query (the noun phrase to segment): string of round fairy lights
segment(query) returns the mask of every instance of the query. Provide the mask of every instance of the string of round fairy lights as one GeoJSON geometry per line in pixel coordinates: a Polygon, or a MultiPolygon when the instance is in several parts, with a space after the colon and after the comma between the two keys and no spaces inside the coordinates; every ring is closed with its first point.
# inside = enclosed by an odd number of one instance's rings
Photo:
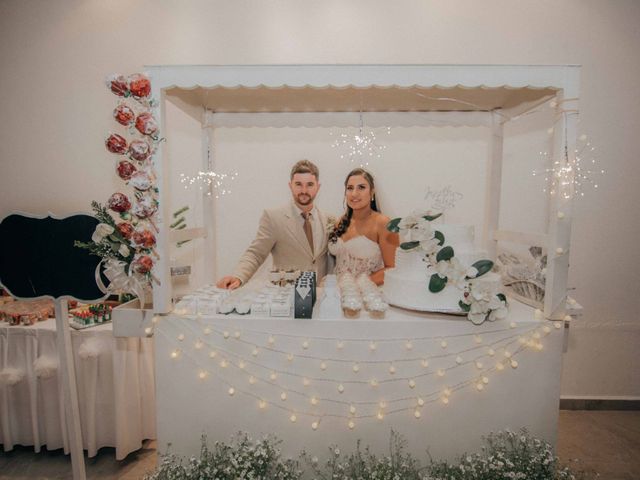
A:
{"type": "MultiPolygon", "coordinates": [[[[240,355],[218,347],[214,350],[209,344],[210,350],[210,358],[216,358],[219,352],[236,359],[235,363],[226,358],[222,360],[226,366],[231,365],[241,370],[245,370],[247,364],[256,366],[270,371],[270,379],[274,381],[277,375],[284,375],[303,379],[308,381],[332,383],[337,385],[352,384],[367,384],[373,387],[383,384],[397,382],[409,382],[410,388],[414,388],[411,383],[418,379],[437,374],[438,372],[432,371],[406,376],[395,376],[395,372],[388,372],[394,376],[386,379],[379,380],[375,378],[367,380],[357,380],[315,377],[307,375],[301,375],[297,373],[270,367],[266,367],[258,362],[246,358],[240,355]]],[[[505,349],[513,343],[508,341],[516,338],[521,339],[520,335],[513,335],[513,336],[502,338],[492,343],[488,349],[486,354],[477,356],[470,360],[464,360],[460,357],[461,351],[451,354],[456,356],[456,365],[452,367],[440,369],[445,373],[456,366],[462,366],[473,363],[478,364],[482,358],[493,357],[495,353],[492,348],[501,343],[506,343],[506,346],[498,347],[505,349]]],[[[197,339],[194,349],[198,350],[202,349],[205,343],[197,339]]],[[[393,366],[394,362],[401,363],[397,360],[384,360],[380,362],[393,366]]]]}
{"type": "MultiPolygon", "coordinates": [[[[337,385],[339,393],[344,393],[344,384],[367,384],[374,388],[383,384],[395,382],[406,382],[411,390],[417,386],[415,380],[434,375],[438,372],[429,372],[410,376],[395,378],[389,378],[381,380],[376,380],[375,385],[371,385],[371,381],[353,381],[336,379],[316,378],[309,376],[303,378],[316,382],[329,382],[337,385]]],[[[484,355],[464,362],[456,362],[457,364],[445,368],[439,369],[445,373],[458,367],[462,367],[473,363],[479,371],[483,365],[480,360],[488,356],[484,355]]],[[[278,377],[274,373],[302,378],[303,376],[284,371],[280,371],[272,369],[267,369],[271,371],[270,380],[274,380],[278,377]]],[[[282,388],[280,385],[271,382],[258,375],[250,375],[259,380],[277,387],[282,388]]],[[[513,345],[515,341],[506,344],[503,349],[508,352],[507,348],[513,345]]],[[[239,364],[234,364],[232,361],[227,363],[235,367],[242,370],[239,364]]],[[[368,404],[371,402],[350,402],[355,403],[368,404]]],[[[304,396],[308,396],[303,393],[290,390],[304,396]]],[[[323,399],[321,400],[333,402],[333,399],[323,399]]],[[[344,403],[346,402],[335,401],[335,403],[344,403]]],[[[508,358],[512,358],[510,352],[508,358]]],[[[307,383],[307,387],[311,383],[307,383]]],[[[260,366],[266,369],[266,367],[260,366]]]]}
{"type": "MultiPolygon", "coordinates": [[[[239,392],[250,396],[258,401],[258,408],[263,409],[270,405],[276,406],[289,414],[291,421],[296,421],[298,415],[308,416],[314,419],[312,429],[317,429],[322,418],[329,417],[347,419],[349,428],[355,428],[355,419],[372,418],[383,419],[386,415],[413,410],[416,418],[422,417],[419,407],[439,401],[446,405],[452,393],[470,386],[475,386],[477,391],[483,391],[489,382],[488,375],[505,369],[505,364],[515,369],[519,366],[516,357],[528,347],[542,351],[541,336],[550,334],[551,328],[545,324],[542,328],[536,327],[522,334],[516,334],[509,337],[512,341],[503,346],[503,358],[487,369],[480,360],[491,355],[487,354],[465,361],[460,361],[456,357],[456,364],[438,371],[439,377],[444,377],[444,371],[474,363],[478,370],[470,377],[451,386],[392,399],[371,401],[365,400],[350,401],[313,395],[289,387],[285,388],[277,382],[273,370],[259,363],[244,359],[234,362],[224,359],[220,362],[220,367],[225,368],[231,365],[243,371],[248,377],[250,386],[262,381],[280,392],[280,402],[269,400],[233,384],[214,371],[213,375],[219,378],[228,388],[228,395],[233,396],[239,392]],[[305,403],[316,407],[321,404],[335,404],[349,409],[349,414],[309,411],[305,409],[293,409],[280,404],[286,401],[291,394],[300,396],[305,399],[305,403]],[[268,380],[259,375],[245,371],[248,363],[273,372],[268,380]],[[411,402],[410,406],[387,411],[386,407],[401,402],[411,402]],[[377,406],[377,412],[362,414],[357,410],[363,407],[377,406]],[[508,351],[514,343],[519,347],[512,352],[508,351]]],[[[188,351],[175,350],[169,355],[173,358],[180,358],[184,353],[195,365],[200,365],[197,359],[188,351]]],[[[412,390],[418,386],[415,381],[419,376],[400,378],[409,382],[408,385],[412,390]]],[[[197,376],[202,380],[207,379],[213,372],[201,368],[197,376]]],[[[206,344],[199,338],[194,345],[194,350],[203,350],[206,344]]],[[[344,388],[338,379],[321,379],[339,383],[338,392],[343,394],[344,388]]],[[[311,385],[310,379],[299,375],[303,380],[303,384],[306,388],[311,385]]],[[[183,333],[176,336],[180,342],[187,338],[183,333]]],[[[554,322],[556,329],[561,328],[561,322],[554,322]]],[[[473,340],[479,344],[481,339],[476,335],[473,340]]],[[[238,339],[242,336],[234,334],[233,338],[238,339]]],[[[217,353],[209,357],[213,359],[217,357],[217,353]]],[[[232,337],[229,332],[227,338],[232,337]]],[[[287,374],[291,372],[279,372],[287,374]]],[[[384,379],[379,383],[385,383],[384,379]]]]}
{"type": "MultiPolygon", "coordinates": [[[[347,364],[352,364],[354,373],[359,373],[360,369],[360,364],[367,365],[372,365],[402,363],[420,363],[423,368],[427,368],[430,360],[440,359],[472,352],[481,349],[486,349],[491,357],[491,347],[516,337],[529,334],[531,332],[524,332],[522,333],[517,333],[507,337],[502,337],[486,344],[482,343],[482,339],[476,336],[472,347],[440,354],[424,355],[417,357],[402,358],[391,360],[386,359],[338,358],[333,358],[326,355],[322,356],[294,353],[283,350],[270,347],[260,347],[266,351],[283,355],[289,363],[298,358],[320,362],[331,362],[347,364]]],[[[236,338],[234,334],[234,340],[253,348],[252,352],[252,356],[257,357],[256,350],[258,347],[255,343],[244,340],[239,334],[236,338]]],[[[226,339],[232,337],[216,329],[209,328],[209,334],[216,333],[226,339]]],[[[259,364],[243,357],[241,359],[253,364],[259,364]]],[[[216,347],[218,351],[228,352],[226,350],[216,347]]],[[[367,383],[358,380],[356,383],[367,383]]],[[[195,342],[203,342],[200,338],[195,342]]],[[[212,346],[208,342],[207,346],[212,346]]],[[[178,340],[182,339],[179,335],[178,340]]],[[[232,355],[239,356],[229,352],[232,355]]]]}
{"type": "MultiPolygon", "coordinates": [[[[429,404],[439,401],[447,405],[452,394],[470,386],[475,385],[477,391],[483,391],[489,382],[487,375],[493,372],[504,370],[506,360],[514,370],[519,365],[515,357],[527,348],[527,344],[520,342],[520,346],[504,360],[501,360],[491,367],[483,370],[471,378],[459,382],[453,386],[449,386],[424,394],[419,394],[385,401],[385,400],[364,403],[358,402],[336,401],[345,406],[349,406],[349,415],[311,411],[305,409],[293,409],[273,401],[267,401],[261,396],[236,386],[214,371],[213,373],[228,389],[227,393],[231,396],[240,393],[248,396],[258,401],[258,408],[262,410],[271,405],[288,413],[290,422],[296,423],[299,414],[312,418],[311,428],[316,431],[323,417],[331,417],[348,420],[347,425],[350,429],[355,428],[355,420],[373,418],[383,420],[385,416],[401,412],[414,411],[414,416],[417,420],[422,417],[421,408],[429,404]],[[358,412],[356,405],[361,407],[377,405],[376,412],[363,414],[358,412]],[[386,406],[400,402],[412,402],[411,406],[388,410],[386,406]]],[[[309,397],[298,391],[312,406],[316,406],[320,403],[326,403],[335,399],[323,399],[316,397],[309,397]]],[[[198,376],[201,380],[207,379],[212,372],[200,370],[198,376]]],[[[281,403],[287,400],[286,391],[282,390],[281,403]]],[[[187,357],[197,365],[197,360],[187,353],[187,357]]],[[[172,355],[173,358],[178,358],[182,355],[172,355]]]]}

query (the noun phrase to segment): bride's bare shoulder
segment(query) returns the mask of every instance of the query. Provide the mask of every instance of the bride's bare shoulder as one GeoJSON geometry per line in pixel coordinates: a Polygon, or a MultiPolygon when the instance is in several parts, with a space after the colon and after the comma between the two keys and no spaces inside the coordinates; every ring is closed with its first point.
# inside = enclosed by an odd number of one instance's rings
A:
{"type": "Polygon", "coordinates": [[[375,212],[375,217],[374,217],[376,224],[376,225],[381,226],[381,225],[386,227],[387,223],[391,220],[390,219],[389,217],[381,213],[377,212],[375,212]]]}

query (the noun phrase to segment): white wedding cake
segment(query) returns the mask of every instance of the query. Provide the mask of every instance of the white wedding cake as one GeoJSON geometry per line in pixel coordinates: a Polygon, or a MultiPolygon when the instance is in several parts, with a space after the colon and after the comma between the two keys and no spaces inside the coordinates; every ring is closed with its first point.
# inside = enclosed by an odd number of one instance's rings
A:
{"type": "Polygon", "coordinates": [[[414,246],[408,249],[398,248],[395,257],[395,268],[386,270],[383,289],[385,297],[389,304],[404,308],[423,311],[454,313],[468,313],[460,306],[460,302],[473,291],[480,292],[489,299],[500,291],[501,283],[499,275],[489,272],[475,278],[477,271],[471,267],[476,262],[487,258],[487,252],[474,247],[474,226],[433,224],[419,218],[400,222],[400,243],[406,247],[414,246]],[[447,278],[445,287],[435,293],[430,290],[430,283],[434,274],[441,279],[447,278]],[[438,251],[450,246],[453,250],[453,257],[444,262],[436,260],[438,251]],[[444,243],[434,236],[434,232],[440,232],[444,238],[444,243]]]}

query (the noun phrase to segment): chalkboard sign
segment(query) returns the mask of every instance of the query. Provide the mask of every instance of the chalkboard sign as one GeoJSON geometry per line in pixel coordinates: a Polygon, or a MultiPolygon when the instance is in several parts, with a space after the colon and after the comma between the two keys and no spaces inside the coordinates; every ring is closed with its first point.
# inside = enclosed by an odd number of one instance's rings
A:
{"type": "MultiPolygon", "coordinates": [[[[0,284],[14,296],[21,298],[34,298],[44,296],[56,298],[67,296],[86,302],[103,299],[106,295],[98,288],[95,276],[101,258],[74,246],[74,240],[89,241],[99,221],[90,215],[79,214],[59,219],[50,217],[38,218],[12,213],[0,222],[0,284]]],[[[102,280],[107,282],[103,275],[102,280]]]]}

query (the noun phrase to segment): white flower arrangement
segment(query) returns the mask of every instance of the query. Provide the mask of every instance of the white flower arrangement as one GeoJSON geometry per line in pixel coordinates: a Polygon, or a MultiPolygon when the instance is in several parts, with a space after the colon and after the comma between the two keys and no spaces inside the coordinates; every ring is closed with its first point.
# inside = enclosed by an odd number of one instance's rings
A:
{"type": "Polygon", "coordinates": [[[256,441],[241,433],[230,443],[216,442],[211,450],[203,436],[200,456],[186,460],[173,455],[163,455],[156,471],[146,476],[145,480],[237,480],[242,479],[265,480],[298,480],[304,478],[327,480],[496,480],[512,479],[533,480],[573,480],[590,478],[584,472],[576,473],[560,465],[551,445],[529,435],[523,428],[517,433],[508,430],[490,434],[485,438],[481,453],[464,454],[457,462],[437,461],[431,460],[429,464],[423,465],[406,451],[407,442],[397,432],[391,431],[388,454],[380,456],[374,455],[367,446],[363,450],[358,440],[355,453],[345,454],[336,446],[329,447],[329,458],[322,462],[317,456],[302,452],[299,457],[310,469],[305,473],[296,460],[282,458],[278,445],[280,441],[272,436],[256,441]]]}
{"type": "Polygon", "coordinates": [[[424,260],[428,268],[435,272],[430,276],[429,289],[432,293],[437,293],[443,290],[448,284],[453,285],[461,291],[462,295],[458,305],[472,323],[478,325],[486,321],[493,321],[506,318],[507,312],[507,303],[506,298],[503,294],[494,292],[480,278],[493,268],[493,262],[489,260],[479,260],[469,267],[463,266],[455,256],[454,248],[446,245],[443,233],[432,227],[431,222],[440,217],[442,213],[425,212],[391,220],[387,226],[388,230],[400,234],[402,241],[400,248],[407,251],[419,249],[424,255],[424,260]]]}

